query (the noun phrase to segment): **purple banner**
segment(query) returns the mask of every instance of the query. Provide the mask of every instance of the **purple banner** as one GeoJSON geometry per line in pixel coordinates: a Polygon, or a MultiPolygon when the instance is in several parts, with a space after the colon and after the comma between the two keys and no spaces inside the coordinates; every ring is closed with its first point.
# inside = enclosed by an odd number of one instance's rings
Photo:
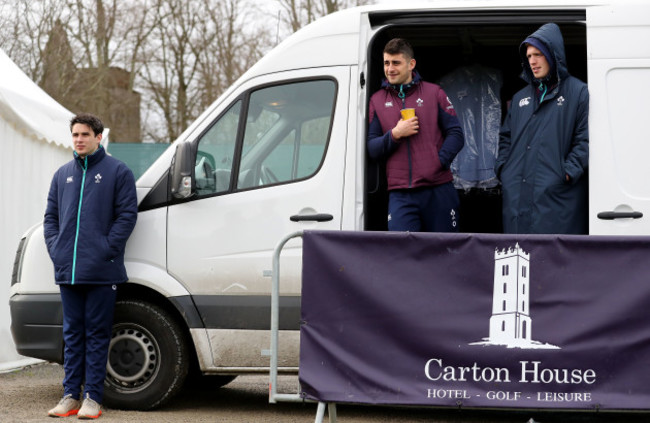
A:
{"type": "Polygon", "coordinates": [[[650,409],[650,237],[567,236],[342,232],[313,231],[304,233],[301,342],[299,375],[304,398],[327,402],[437,406],[623,410],[650,409]]]}

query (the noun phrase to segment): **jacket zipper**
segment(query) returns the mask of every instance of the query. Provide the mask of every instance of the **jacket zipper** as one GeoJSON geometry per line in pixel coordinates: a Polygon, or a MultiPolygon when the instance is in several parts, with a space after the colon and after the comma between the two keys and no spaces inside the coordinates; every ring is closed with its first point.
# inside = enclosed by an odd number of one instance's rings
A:
{"type": "MultiPolygon", "coordinates": [[[[411,136],[407,137],[407,149],[408,157],[409,175],[409,179],[408,183],[410,189],[412,186],[412,155],[410,141],[410,137],[411,136]]],[[[402,108],[404,109],[406,105],[405,102],[405,98],[403,98],[402,101],[402,108]]]]}
{"type": "Polygon", "coordinates": [[[84,157],[84,163],[82,167],[82,178],[80,190],[79,202],[77,215],[76,228],[74,247],[73,254],[72,277],[71,284],[74,285],[75,281],[76,266],[77,252],[77,248],[79,235],[80,219],[85,183],[86,172],[88,167],[87,162],[87,157],[84,157]]]}

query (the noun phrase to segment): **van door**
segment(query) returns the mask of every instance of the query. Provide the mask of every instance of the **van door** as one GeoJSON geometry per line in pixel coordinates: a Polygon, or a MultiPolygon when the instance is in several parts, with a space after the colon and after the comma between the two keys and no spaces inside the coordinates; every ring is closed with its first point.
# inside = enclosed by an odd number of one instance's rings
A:
{"type": "Polygon", "coordinates": [[[650,96],[650,37],[650,5],[646,4],[595,7],[587,9],[587,29],[588,75],[590,98],[590,114],[589,118],[590,134],[590,234],[646,235],[650,233],[650,132],[648,128],[648,100],[650,96]]]}
{"type": "MultiPolygon", "coordinates": [[[[209,123],[201,127],[192,142],[196,143],[196,196],[189,201],[168,208],[168,271],[190,291],[208,330],[268,329],[270,324],[270,299],[272,254],[279,241],[288,234],[303,229],[340,230],[343,198],[350,76],[349,67],[335,67],[272,74],[246,82],[216,108],[209,123]]],[[[282,254],[281,305],[290,302],[290,329],[298,329],[299,309],[301,240],[288,242],[282,254]]],[[[259,348],[249,351],[257,361],[259,348]]]]}

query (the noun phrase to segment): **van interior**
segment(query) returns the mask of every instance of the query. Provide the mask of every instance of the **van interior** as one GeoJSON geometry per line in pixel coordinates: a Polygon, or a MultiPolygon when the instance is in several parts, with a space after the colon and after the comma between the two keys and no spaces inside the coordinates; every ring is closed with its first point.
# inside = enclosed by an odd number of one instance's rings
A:
{"type": "MultiPolygon", "coordinates": [[[[473,13],[461,12],[405,12],[400,14],[378,13],[370,15],[371,27],[384,27],[375,34],[369,46],[366,79],[368,98],[379,89],[383,78],[383,48],[390,39],[398,37],[407,39],[414,48],[417,70],[424,80],[441,85],[449,97],[457,112],[465,133],[465,148],[475,151],[474,156],[460,160],[461,152],[452,166],[454,182],[460,197],[459,226],[460,232],[488,233],[501,233],[501,191],[491,168],[497,153],[499,127],[507,113],[509,102],[513,95],[525,85],[520,76],[522,70],[518,50],[521,42],[545,23],[553,22],[559,25],[564,38],[569,73],[587,83],[586,14],[584,9],[571,10],[515,11],[501,11],[473,13]],[[474,97],[473,105],[463,106],[463,99],[474,97]],[[466,119],[461,118],[461,107],[471,107],[465,115],[466,119]],[[464,174],[472,175],[469,179],[462,178],[464,174]]],[[[387,199],[385,165],[367,158],[366,166],[365,230],[387,230],[387,199]]]]}

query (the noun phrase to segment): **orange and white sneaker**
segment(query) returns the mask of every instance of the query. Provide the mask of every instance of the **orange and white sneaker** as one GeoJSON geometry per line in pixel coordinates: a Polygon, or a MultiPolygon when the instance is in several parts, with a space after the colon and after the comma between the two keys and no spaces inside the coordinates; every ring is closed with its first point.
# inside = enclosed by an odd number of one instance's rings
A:
{"type": "Polygon", "coordinates": [[[78,413],[81,404],[79,400],[72,397],[72,393],[63,397],[59,402],[56,407],[48,411],[48,416],[53,417],[66,417],[74,415],[78,413]]]}
{"type": "Polygon", "coordinates": [[[86,398],[83,401],[83,403],[77,414],[78,419],[96,419],[100,417],[102,413],[100,404],[90,398],[88,394],[86,394],[86,398]]]}

